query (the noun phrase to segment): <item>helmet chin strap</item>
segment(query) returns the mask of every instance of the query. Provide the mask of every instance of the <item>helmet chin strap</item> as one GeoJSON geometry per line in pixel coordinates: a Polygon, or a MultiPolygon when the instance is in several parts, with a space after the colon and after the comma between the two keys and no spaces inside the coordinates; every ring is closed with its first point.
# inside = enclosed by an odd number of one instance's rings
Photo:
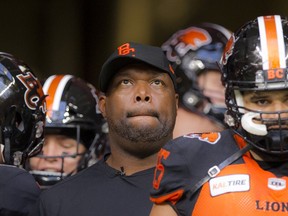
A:
{"type": "Polygon", "coordinates": [[[258,117],[260,117],[260,113],[248,112],[244,114],[241,119],[241,124],[243,129],[252,134],[260,136],[264,136],[268,134],[266,125],[262,124],[257,124],[253,122],[253,118],[258,117]]]}

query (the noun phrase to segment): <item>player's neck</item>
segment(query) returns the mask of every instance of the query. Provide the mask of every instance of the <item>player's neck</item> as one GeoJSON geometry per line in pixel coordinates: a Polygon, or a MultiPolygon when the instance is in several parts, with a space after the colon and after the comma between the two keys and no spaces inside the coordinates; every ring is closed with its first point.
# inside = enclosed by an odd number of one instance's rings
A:
{"type": "Polygon", "coordinates": [[[151,168],[155,167],[157,159],[157,154],[152,155],[143,159],[138,158],[127,154],[115,153],[112,152],[106,162],[109,166],[115,169],[121,171],[125,170],[124,171],[126,175],[131,175],[138,172],[151,168]]]}

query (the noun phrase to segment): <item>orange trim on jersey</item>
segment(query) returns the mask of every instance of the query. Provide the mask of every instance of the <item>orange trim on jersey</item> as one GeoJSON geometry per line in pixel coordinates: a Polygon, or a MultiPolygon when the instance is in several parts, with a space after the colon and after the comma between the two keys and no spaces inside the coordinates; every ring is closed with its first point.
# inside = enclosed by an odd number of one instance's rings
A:
{"type": "Polygon", "coordinates": [[[48,110],[52,110],[53,102],[56,92],[58,86],[60,82],[64,76],[65,75],[60,75],[55,78],[54,78],[49,87],[47,91],[47,95],[49,96],[46,97],[47,109],[48,110]]]}
{"type": "Polygon", "coordinates": [[[265,27],[266,31],[267,47],[268,54],[269,68],[280,68],[280,60],[279,51],[277,34],[276,25],[276,21],[274,16],[265,16],[264,19],[265,27]]]}
{"type": "Polygon", "coordinates": [[[241,149],[245,147],[247,145],[244,139],[240,136],[236,134],[233,135],[233,136],[236,141],[238,145],[241,149]]]}
{"type": "Polygon", "coordinates": [[[162,196],[158,198],[156,198],[150,197],[150,199],[153,203],[160,204],[161,204],[168,201],[172,203],[174,205],[175,205],[177,201],[181,198],[184,192],[184,190],[182,189],[178,190],[173,192],[173,193],[162,196]]]}
{"type": "MultiPolygon", "coordinates": [[[[236,142],[240,149],[243,149],[247,144],[244,139],[240,136],[236,134],[233,135],[233,136],[236,142]]],[[[250,158],[251,156],[250,151],[247,152],[243,155],[245,155],[250,158]]]]}
{"type": "Polygon", "coordinates": [[[162,159],[166,160],[170,154],[170,152],[162,148],[159,152],[156,166],[154,173],[153,185],[154,189],[159,189],[160,183],[163,177],[165,169],[162,163],[161,162],[162,159]]]}

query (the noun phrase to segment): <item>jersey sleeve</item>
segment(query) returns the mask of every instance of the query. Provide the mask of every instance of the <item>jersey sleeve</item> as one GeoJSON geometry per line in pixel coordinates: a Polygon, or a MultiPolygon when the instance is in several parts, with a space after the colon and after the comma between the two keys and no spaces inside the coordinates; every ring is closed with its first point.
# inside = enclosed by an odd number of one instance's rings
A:
{"type": "Polygon", "coordinates": [[[187,186],[189,185],[188,181],[190,176],[189,170],[187,166],[187,162],[185,158],[185,154],[184,149],[179,148],[175,143],[169,145],[169,144],[162,148],[158,154],[158,158],[156,167],[154,172],[153,187],[151,191],[150,196],[151,201],[157,204],[165,203],[176,204],[180,200],[184,193],[188,190],[187,186]]]}

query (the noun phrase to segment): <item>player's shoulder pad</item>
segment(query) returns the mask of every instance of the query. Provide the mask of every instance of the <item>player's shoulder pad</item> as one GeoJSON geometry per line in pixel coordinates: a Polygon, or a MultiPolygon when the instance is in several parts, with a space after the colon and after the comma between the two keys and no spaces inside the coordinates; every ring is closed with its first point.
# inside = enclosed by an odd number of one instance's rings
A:
{"type": "Polygon", "coordinates": [[[234,139],[232,130],[227,129],[221,132],[211,133],[200,133],[188,134],[170,141],[165,147],[171,154],[175,153],[180,156],[184,160],[191,174],[191,185],[196,184],[199,180],[205,176],[210,168],[216,165],[218,165],[240,149],[234,139]]]}
{"type": "Polygon", "coordinates": [[[213,154],[212,158],[216,157],[223,160],[222,156],[226,157],[229,156],[239,149],[235,142],[235,141],[232,135],[231,130],[228,129],[221,132],[197,133],[186,134],[186,135],[179,137],[168,142],[164,147],[166,149],[173,152],[178,152],[178,154],[185,155],[189,156],[189,158],[199,158],[199,160],[203,160],[203,158],[211,157],[213,154]]]}
{"type": "Polygon", "coordinates": [[[227,141],[230,140],[232,141],[231,131],[227,129],[221,132],[216,132],[196,133],[190,133],[174,139],[169,141],[167,144],[167,145],[171,145],[175,146],[180,145],[191,145],[193,142],[193,145],[200,145],[200,144],[208,147],[214,145],[221,145],[223,142],[223,140],[227,141]]]}

